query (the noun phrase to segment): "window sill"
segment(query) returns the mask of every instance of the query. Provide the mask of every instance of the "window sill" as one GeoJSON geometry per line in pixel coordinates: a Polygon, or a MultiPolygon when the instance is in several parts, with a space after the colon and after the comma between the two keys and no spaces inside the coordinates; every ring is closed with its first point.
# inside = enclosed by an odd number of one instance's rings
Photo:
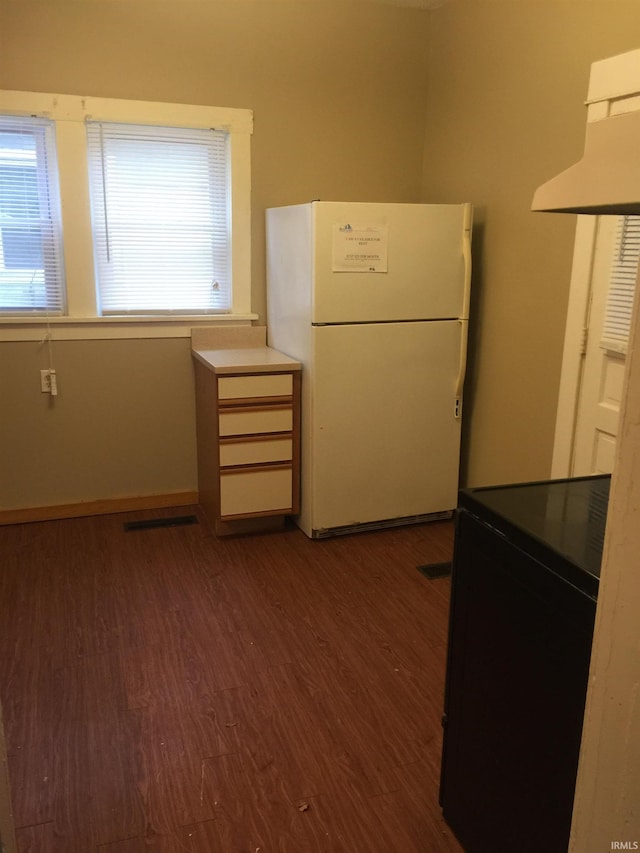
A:
{"type": "Polygon", "coordinates": [[[165,316],[143,317],[108,317],[104,318],[34,317],[0,317],[0,342],[37,341],[41,342],[50,333],[53,340],[139,339],[148,338],[190,338],[192,328],[231,324],[249,325],[258,319],[258,314],[243,314],[217,315],[182,315],[169,318],[165,316]]]}

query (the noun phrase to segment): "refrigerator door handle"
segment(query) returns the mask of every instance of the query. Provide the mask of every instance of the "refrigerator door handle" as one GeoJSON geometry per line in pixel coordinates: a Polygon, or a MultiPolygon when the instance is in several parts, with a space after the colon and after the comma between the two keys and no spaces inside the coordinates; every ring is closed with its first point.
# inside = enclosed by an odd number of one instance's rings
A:
{"type": "Polygon", "coordinates": [[[464,267],[464,282],[462,312],[458,319],[461,329],[459,367],[455,392],[454,415],[456,419],[460,419],[462,412],[462,398],[466,369],[468,342],[468,328],[470,304],[472,262],[471,255],[471,234],[472,208],[471,204],[466,204],[464,214],[464,227],[462,241],[462,251],[464,267]]]}

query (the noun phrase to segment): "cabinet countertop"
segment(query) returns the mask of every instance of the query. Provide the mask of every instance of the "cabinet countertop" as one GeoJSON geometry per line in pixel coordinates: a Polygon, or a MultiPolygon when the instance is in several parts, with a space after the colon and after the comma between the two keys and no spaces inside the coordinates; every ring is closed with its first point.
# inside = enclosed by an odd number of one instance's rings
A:
{"type": "Polygon", "coordinates": [[[301,364],[294,359],[268,346],[258,347],[241,347],[225,349],[192,349],[192,355],[213,372],[220,375],[244,373],[248,374],[259,373],[287,372],[301,370],[301,364]]]}

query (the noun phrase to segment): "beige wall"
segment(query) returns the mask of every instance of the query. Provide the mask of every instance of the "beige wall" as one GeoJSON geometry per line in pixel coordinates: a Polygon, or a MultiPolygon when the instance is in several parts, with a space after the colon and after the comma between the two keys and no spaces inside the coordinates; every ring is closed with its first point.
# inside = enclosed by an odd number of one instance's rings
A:
{"type": "MultiPolygon", "coordinates": [[[[463,476],[468,485],[546,477],[549,473],[573,237],[574,218],[536,215],[528,210],[534,187],[579,156],[584,135],[584,99],[591,62],[638,46],[640,3],[633,0],[451,0],[434,11],[337,0],[193,0],[141,2],[134,0],[0,0],[0,87],[253,108],[253,301],[263,321],[265,309],[263,208],[315,198],[392,201],[472,201],[476,206],[471,365],[467,392],[463,476]]],[[[52,410],[39,390],[38,366],[43,354],[39,343],[0,343],[0,507],[13,508],[196,489],[195,434],[188,344],[179,340],[54,343],[61,393],[52,410]],[[159,380],[155,359],[164,365],[161,389],[151,394],[159,380]],[[98,393],[94,382],[96,371],[105,379],[98,393]],[[91,411],[91,432],[87,435],[86,412],[91,411]]]]}
{"type": "Polygon", "coordinates": [[[534,188],[578,159],[582,152],[586,119],[585,101],[591,62],[638,47],[640,40],[640,3],[632,0],[451,0],[431,15],[428,112],[423,198],[436,201],[458,201],[463,195],[476,204],[475,290],[472,311],[472,352],[467,395],[466,443],[463,469],[467,483],[473,485],[543,478],[549,476],[576,217],[534,214],[529,211],[534,188]]]}
{"type": "Polygon", "coordinates": [[[192,421],[195,403],[190,358],[190,341],[183,339],[138,340],[60,341],[53,344],[54,363],[59,379],[59,393],[56,399],[40,392],[39,370],[48,366],[47,347],[36,342],[0,343],[0,399],[2,403],[2,464],[1,483],[3,508],[50,506],[133,496],[188,492],[196,489],[195,428],[192,421]]]}
{"type": "MultiPolygon", "coordinates": [[[[429,13],[380,5],[292,0],[188,0],[141,2],[134,0],[79,0],[48,2],[0,0],[0,88],[231,106],[254,109],[253,164],[253,306],[264,323],[265,295],[263,211],[266,206],[306,201],[313,198],[418,202],[423,153],[429,13]]],[[[39,343],[0,343],[0,507],[46,506],[109,498],[196,490],[193,393],[188,342],[184,340],[53,342],[60,392],[55,402],[39,391],[39,367],[46,367],[46,355],[39,343]]]]}

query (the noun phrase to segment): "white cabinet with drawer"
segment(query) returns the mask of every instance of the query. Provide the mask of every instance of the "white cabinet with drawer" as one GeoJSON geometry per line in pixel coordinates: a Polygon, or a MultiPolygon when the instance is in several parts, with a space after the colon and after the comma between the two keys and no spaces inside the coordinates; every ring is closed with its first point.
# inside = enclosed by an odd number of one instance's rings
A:
{"type": "Polygon", "coordinates": [[[278,405],[246,406],[235,405],[231,407],[224,405],[219,399],[219,436],[237,436],[267,434],[279,432],[290,432],[293,428],[293,411],[291,403],[278,405]]]}
{"type": "Polygon", "coordinates": [[[221,469],[220,490],[221,519],[251,513],[286,514],[292,512],[292,464],[280,464],[260,467],[221,469]]]}
{"type": "Polygon", "coordinates": [[[219,444],[219,460],[221,468],[225,467],[274,462],[293,459],[293,434],[270,436],[249,436],[241,440],[234,437],[227,439],[221,438],[219,444]]]}
{"type": "Polygon", "coordinates": [[[217,534],[234,533],[280,525],[285,516],[299,512],[300,364],[269,347],[254,349],[193,351],[196,388],[199,496],[202,508],[217,534]]]}
{"type": "Polygon", "coordinates": [[[291,396],[293,392],[293,374],[281,374],[225,376],[221,376],[218,381],[218,396],[219,400],[240,399],[285,396],[291,396]]]}

